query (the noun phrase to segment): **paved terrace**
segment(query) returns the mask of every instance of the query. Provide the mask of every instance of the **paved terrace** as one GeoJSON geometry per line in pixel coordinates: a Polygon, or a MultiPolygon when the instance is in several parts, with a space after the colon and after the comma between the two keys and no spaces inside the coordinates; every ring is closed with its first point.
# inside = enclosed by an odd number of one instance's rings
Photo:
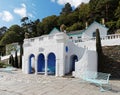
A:
{"type": "Polygon", "coordinates": [[[110,80],[110,82],[112,86],[112,90],[105,92],[101,92],[99,91],[99,87],[95,86],[95,85],[83,82],[79,79],[75,78],[70,78],[50,76],[38,75],[30,74],[30,75],[21,73],[21,70],[17,70],[12,73],[0,72],[0,95],[102,95],[100,94],[107,95],[120,95],[120,80],[110,80]]]}

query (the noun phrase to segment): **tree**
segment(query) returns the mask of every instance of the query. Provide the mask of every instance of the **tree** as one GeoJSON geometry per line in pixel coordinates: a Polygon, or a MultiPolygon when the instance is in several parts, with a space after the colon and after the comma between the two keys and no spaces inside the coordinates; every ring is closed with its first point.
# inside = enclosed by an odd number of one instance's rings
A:
{"type": "Polygon", "coordinates": [[[7,30],[7,27],[4,26],[0,28],[0,40],[1,40],[4,34],[7,30]]]}
{"type": "Polygon", "coordinates": [[[18,44],[20,44],[20,58],[19,67],[22,68],[22,61],[23,49],[23,42],[18,44]]]}
{"type": "Polygon", "coordinates": [[[37,25],[37,36],[40,36],[44,34],[43,26],[41,22],[40,21],[37,25]]]}
{"type": "Polygon", "coordinates": [[[98,67],[98,72],[103,72],[104,68],[104,57],[102,49],[100,36],[99,29],[96,29],[96,49],[97,53],[98,57],[97,55],[98,61],[97,59],[98,67]]]}
{"type": "Polygon", "coordinates": [[[18,68],[18,60],[17,51],[15,51],[15,67],[18,68]]]}
{"type": "Polygon", "coordinates": [[[42,26],[45,34],[47,34],[55,27],[57,27],[57,21],[58,17],[55,15],[51,15],[53,16],[49,16],[43,19],[42,22],[42,26]]]}
{"type": "Polygon", "coordinates": [[[1,45],[4,45],[16,42],[23,42],[24,37],[24,33],[22,28],[20,26],[16,25],[12,25],[5,33],[0,42],[1,45]]]}
{"type": "Polygon", "coordinates": [[[90,14],[90,9],[89,4],[86,4],[82,3],[78,9],[80,10],[78,10],[79,12],[79,20],[85,23],[88,19],[90,14]]]}
{"type": "Polygon", "coordinates": [[[114,14],[115,11],[119,3],[119,0],[113,1],[115,0],[90,0],[90,4],[89,2],[91,11],[91,15],[90,18],[91,16],[90,20],[98,20],[98,21],[102,19],[100,18],[105,18],[106,22],[110,21],[115,19],[114,14]]]}
{"type": "Polygon", "coordinates": [[[26,26],[28,22],[29,18],[27,17],[23,17],[21,20],[23,26],[26,26]]]}
{"type": "Polygon", "coordinates": [[[15,66],[14,63],[14,58],[12,54],[11,54],[9,58],[9,64],[10,64],[14,67],[15,66]]]}
{"type": "Polygon", "coordinates": [[[0,35],[2,35],[7,31],[7,27],[5,26],[4,26],[0,28],[0,35]]]}
{"type": "Polygon", "coordinates": [[[118,19],[120,19],[120,2],[119,0],[119,4],[116,10],[115,11],[115,17],[118,19]]]}
{"type": "Polygon", "coordinates": [[[72,31],[77,30],[81,30],[85,27],[82,25],[85,25],[80,22],[76,22],[78,23],[75,23],[71,26],[66,28],[66,31],[72,31]]]}
{"type": "Polygon", "coordinates": [[[72,12],[72,8],[70,3],[66,3],[63,9],[62,8],[62,12],[59,14],[67,14],[72,12]]]}
{"type": "Polygon", "coordinates": [[[13,31],[7,31],[0,41],[0,44],[3,45],[10,44],[11,43],[18,42],[22,39],[18,38],[21,37],[13,31]]]}

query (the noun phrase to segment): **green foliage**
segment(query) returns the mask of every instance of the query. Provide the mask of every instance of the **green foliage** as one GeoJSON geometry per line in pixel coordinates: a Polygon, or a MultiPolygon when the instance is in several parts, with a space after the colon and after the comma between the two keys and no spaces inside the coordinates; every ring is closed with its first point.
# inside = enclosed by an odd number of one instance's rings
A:
{"type": "Polygon", "coordinates": [[[20,43],[20,58],[19,67],[22,68],[22,61],[23,49],[23,43],[20,43]]]}
{"type": "Polygon", "coordinates": [[[44,34],[43,26],[41,22],[40,21],[37,25],[37,36],[40,36],[44,34]]]}
{"type": "Polygon", "coordinates": [[[5,46],[1,46],[0,44],[0,56],[6,55],[5,54],[5,46]]]}
{"type": "Polygon", "coordinates": [[[104,61],[104,57],[102,49],[100,36],[99,31],[99,29],[96,29],[96,49],[98,57],[97,64],[98,62],[98,72],[103,72],[104,68],[103,69],[104,61]]]}
{"type": "Polygon", "coordinates": [[[120,29],[120,18],[119,18],[116,25],[117,28],[120,29]]]}
{"type": "Polygon", "coordinates": [[[109,28],[108,34],[113,34],[115,29],[116,29],[116,21],[109,21],[111,22],[107,22],[106,24],[109,28]]]}
{"type": "Polygon", "coordinates": [[[10,55],[9,60],[9,64],[13,66],[14,67],[15,66],[14,63],[14,59],[13,55],[10,55]]]}
{"type": "Polygon", "coordinates": [[[85,23],[87,21],[90,14],[90,9],[89,4],[85,4],[83,2],[78,9],[79,9],[79,20],[84,22],[85,23]]]}
{"type": "Polygon", "coordinates": [[[19,35],[18,35],[13,31],[8,31],[8,33],[7,31],[2,39],[1,38],[0,44],[3,45],[9,44],[15,42],[19,42],[20,40],[19,35]]]}
{"type": "Polygon", "coordinates": [[[43,19],[42,22],[43,29],[45,34],[48,34],[53,28],[57,26],[57,18],[58,20],[57,16],[53,15],[51,16],[49,16],[43,19]]]}
{"type": "Polygon", "coordinates": [[[5,64],[7,63],[0,62],[0,68],[5,68],[12,65],[9,64],[5,64]]]}
{"type": "Polygon", "coordinates": [[[64,8],[63,8],[61,13],[59,14],[67,14],[71,12],[72,12],[72,8],[70,3],[66,3],[64,8]]]}
{"type": "Polygon", "coordinates": [[[72,26],[68,27],[67,27],[66,31],[70,31],[79,30],[83,29],[83,24],[79,22],[78,23],[74,23],[72,26]]]}
{"type": "Polygon", "coordinates": [[[36,21],[32,21],[27,17],[23,17],[21,20],[21,27],[17,25],[13,25],[8,29],[5,27],[1,27],[0,30],[0,43],[1,45],[5,45],[10,43],[19,42],[23,42],[25,32],[26,33],[28,33],[30,37],[34,37],[39,36],[46,34],[47,34],[55,27],[59,28],[63,23],[67,28],[68,31],[73,31],[81,29],[85,29],[85,22],[91,23],[95,20],[96,21],[101,22],[102,17],[103,18],[105,19],[105,23],[109,28],[110,29],[109,33],[114,33],[113,31],[120,28],[120,0],[90,0],[90,2],[86,4],[84,3],[83,3],[78,7],[74,10],[72,10],[72,8],[70,4],[68,3],[62,8],[61,13],[59,16],[54,15],[46,17],[41,21],[38,19],[34,20],[36,21]]]}
{"type": "Polygon", "coordinates": [[[5,33],[1,40],[0,39],[0,44],[2,45],[11,44],[9,43],[19,42],[23,41],[24,37],[24,35],[23,31],[21,27],[17,25],[12,25],[5,33]]]}
{"type": "Polygon", "coordinates": [[[119,4],[116,10],[115,11],[115,16],[116,18],[120,18],[120,2],[119,0],[119,4]]]}

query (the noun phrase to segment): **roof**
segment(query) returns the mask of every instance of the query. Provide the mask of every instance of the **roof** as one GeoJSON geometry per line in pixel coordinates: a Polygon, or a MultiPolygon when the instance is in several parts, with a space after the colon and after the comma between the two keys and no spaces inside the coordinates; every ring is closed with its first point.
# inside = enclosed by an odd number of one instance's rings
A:
{"type": "Polygon", "coordinates": [[[52,34],[60,32],[58,28],[57,30],[56,26],[55,28],[53,28],[49,34],[52,34]]]}
{"type": "Polygon", "coordinates": [[[68,36],[79,35],[81,35],[83,32],[83,30],[78,30],[74,31],[71,31],[67,33],[68,36]]]}
{"type": "Polygon", "coordinates": [[[106,26],[99,23],[95,21],[90,25],[88,25],[90,26],[83,31],[84,32],[94,25],[95,24],[99,24],[97,25],[104,27],[102,28],[106,28],[106,30],[110,29],[106,27],[106,26]]]}

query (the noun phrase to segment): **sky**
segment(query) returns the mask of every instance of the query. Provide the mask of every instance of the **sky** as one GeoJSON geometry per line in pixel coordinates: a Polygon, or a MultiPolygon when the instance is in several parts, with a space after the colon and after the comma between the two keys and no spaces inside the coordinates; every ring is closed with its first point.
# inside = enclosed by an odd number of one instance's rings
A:
{"type": "Polygon", "coordinates": [[[21,18],[26,17],[26,16],[30,18],[29,19],[34,21],[34,20],[38,19],[42,20],[44,18],[48,16],[55,15],[59,15],[59,14],[66,3],[69,2],[73,8],[76,8],[79,4],[83,3],[81,2],[87,3],[90,1],[88,0],[0,0],[0,27],[4,26],[9,27],[12,25],[16,24],[20,25],[20,22],[21,18]]]}

